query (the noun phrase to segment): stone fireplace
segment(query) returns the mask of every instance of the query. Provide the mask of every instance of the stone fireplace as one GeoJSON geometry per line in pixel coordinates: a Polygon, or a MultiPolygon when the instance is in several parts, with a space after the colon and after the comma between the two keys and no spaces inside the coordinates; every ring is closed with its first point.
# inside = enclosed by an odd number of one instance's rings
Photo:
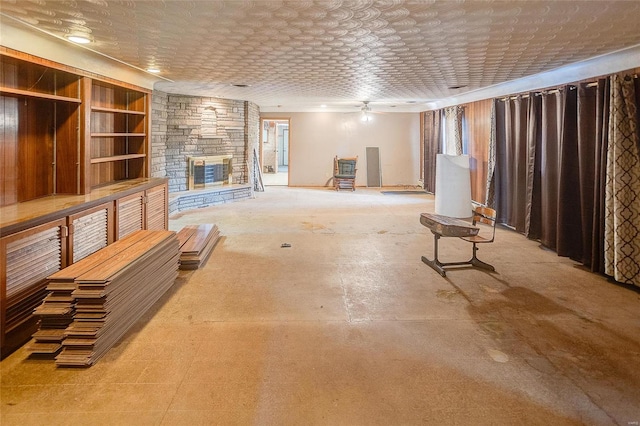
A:
{"type": "Polygon", "coordinates": [[[217,155],[215,156],[200,156],[188,157],[188,190],[211,188],[210,187],[232,183],[232,155],[217,155]]]}
{"type": "Polygon", "coordinates": [[[169,213],[247,199],[253,195],[253,152],[259,145],[259,107],[247,101],[170,94],[155,90],[152,97],[152,177],[168,177],[169,191],[169,213]]]}

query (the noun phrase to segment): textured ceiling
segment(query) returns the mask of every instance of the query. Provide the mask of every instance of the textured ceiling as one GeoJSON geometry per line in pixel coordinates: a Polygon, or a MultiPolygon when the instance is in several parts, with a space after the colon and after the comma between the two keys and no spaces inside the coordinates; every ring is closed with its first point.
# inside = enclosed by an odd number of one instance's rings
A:
{"type": "Polygon", "coordinates": [[[160,69],[162,80],[155,87],[168,92],[250,100],[269,110],[280,104],[283,110],[294,110],[302,106],[336,105],[357,105],[359,101],[370,100],[373,106],[401,106],[420,104],[558,68],[565,65],[640,44],[640,1],[410,1],[394,0],[372,1],[341,0],[247,1],[220,1],[0,0],[2,19],[15,18],[52,35],[63,36],[75,33],[89,33],[93,39],[90,49],[143,69],[151,67],[160,69]]]}

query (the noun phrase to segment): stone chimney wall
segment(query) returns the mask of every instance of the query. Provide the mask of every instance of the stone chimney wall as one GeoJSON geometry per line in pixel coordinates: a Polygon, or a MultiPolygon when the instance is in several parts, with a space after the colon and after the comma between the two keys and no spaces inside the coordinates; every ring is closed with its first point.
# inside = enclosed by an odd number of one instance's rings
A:
{"type": "Polygon", "coordinates": [[[152,95],[152,110],[151,133],[151,177],[158,177],[163,178],[167,176],[166,171],[166,155],[167,133],[167,110],[168,94],[160,91],[154,91],[152,95]]]}
{"type": "MultiPolygon", "coordinates": [[[[169,192],[187,191],[188,183],[188,167],[187,158],[191,156],[233,155],[232,165],[233,183],[248,183],[246,167],[245,101],[168,94],[166,106],[166,147],[164,151],[166,175],[169,179],[169,192]],[[203,116],[207,134],[202,135],[203,116]],[[213,119],[211,111],[215,112],[213,119]]],[[[163,148],[159,147],[157,153],[161,153],[163,148]]],[[[154,162],[156,154],[154,146],[154,162]]],[[[156,113],[152,119],[156,119],[156,113]]]]}

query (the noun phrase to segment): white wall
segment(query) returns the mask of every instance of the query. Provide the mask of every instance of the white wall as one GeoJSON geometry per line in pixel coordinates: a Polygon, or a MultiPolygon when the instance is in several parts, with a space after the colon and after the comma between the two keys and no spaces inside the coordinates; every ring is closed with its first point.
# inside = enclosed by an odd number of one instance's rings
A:
{"type": "Polygon", "coordinates": [[[419,113],[395,113],[373,114],[372,121],[364,122],[360,120],[360,113],[308,112],[289,113],[283,112],[261,114],[261,118],[290,118],[290,136],[289,181],[291,186],[324,186],[332,184],[333,158],[337,155],[343,157],[358,156],[357,186],[366,186],[366,147],[379,147],[383,186],[416,185],[419,177],[419,113]]]}

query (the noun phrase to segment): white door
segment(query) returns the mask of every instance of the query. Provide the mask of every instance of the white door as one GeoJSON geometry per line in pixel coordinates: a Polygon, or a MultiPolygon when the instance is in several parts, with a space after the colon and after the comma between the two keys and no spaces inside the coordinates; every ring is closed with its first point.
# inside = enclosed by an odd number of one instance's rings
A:
{"type": "Polygon", "coordinates": [[[278,125],[278,151],[279,155],[278,160],[278,166],[288,166],[288,160],[289,138],[289,130],[288,125],[278,125]]]}

